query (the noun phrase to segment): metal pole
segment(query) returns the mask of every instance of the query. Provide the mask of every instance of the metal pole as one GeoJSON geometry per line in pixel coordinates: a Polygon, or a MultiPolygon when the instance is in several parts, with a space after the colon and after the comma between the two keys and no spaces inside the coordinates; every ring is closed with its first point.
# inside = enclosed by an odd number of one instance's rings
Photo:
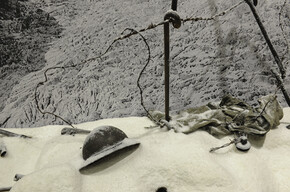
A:
{"type": "Polygon", "coordinates": [[[173,11],[177,11],[177,0],[172,0],[172,4],[171,8],[173,11]]]}
{"type": "MultiPolygon", "coordinates": [[[[169,23],[165,23],[164,26],[164,64],[164,71],[165,77],[164,81],[165,85],[165,119],[166,121],[170,121],[169,110],[169,83],[170,69],[169,65],[170,51],[170,37],[169,39],[170,34],[169,27],[169,23]]],[[[172,3],[171,8],[173,11],[177,11],[177,0],[172,0],[172,3]]]]}
{"type": "Polygon", "coordinates": [[[165,119],[166,121],[170,121],[169,110],[169,70],[170,70],[169,66],[170,48],[169,50],[170,45],[169,38],[169,23],[165,23],[164,26],[164,61],[164,71],[165,77],[164,81],[165,85],[165,119]]]}

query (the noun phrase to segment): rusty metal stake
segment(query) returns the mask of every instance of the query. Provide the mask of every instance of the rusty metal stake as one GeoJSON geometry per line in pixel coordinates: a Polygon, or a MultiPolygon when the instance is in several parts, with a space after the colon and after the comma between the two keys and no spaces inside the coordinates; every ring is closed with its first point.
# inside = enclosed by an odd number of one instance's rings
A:
{"type": "MultiPolygon", "coordinates": [[[[166,121],[170,121],[169,110],[169,79],[170,73],[169,75],[170,69],[169,65],[170,51],[170,37],[169,39],[170,33],[169,26],[169,22],[168,22],[164,24],[164,71],[165,77],[164,81],[165,85],[165,119],[166,121]]],[[[177,0],[172,0],[171,10],[175,11],[177,10],[177,0]]],[[[166,20],[166,15],[165,18],[166,20]]]]}

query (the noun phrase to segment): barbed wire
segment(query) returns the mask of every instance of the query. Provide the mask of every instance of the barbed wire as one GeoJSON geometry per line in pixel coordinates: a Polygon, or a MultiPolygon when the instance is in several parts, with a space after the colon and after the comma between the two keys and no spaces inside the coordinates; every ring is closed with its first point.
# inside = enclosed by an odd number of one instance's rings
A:
{"type": "Polygon", "coordinates": [[[217,18],[225,15],[229,12],[236,8],[242,4],[246,2],[242,1],[240,1],[240,2],[225,10],[211,17],[191,17],[183,19],[182,20],[183,23],[190,21],[202,21],[202,20],[206,21],[215,20],[217,18]]]}
{"type": "MultiPolygon", "coordinates": [[[[137,30],[131,28],[127,28],[123,31],[119,37],[115,38],[112,42],[103,53],[98,56],[89,58],[89,59],[84,60],[79,63],[68,66],[61,66],[63,67],[58,66],[47,68],[44,72],[44,77],[45,77],[44,81],[39,82],[36,87],[35,89],[34,96],[36,104],[37,109],[39,110],[41,114],[48,114],[60,119],[64,122],[69,125],[73,128],[77,128],[72,125],[72,123],[66,120],[59,115],[56,115],[55,113],[42,110],[41,109],[39,105],[38,96],[39,96],[38,91],[39,87],[44,85],[48,80],[48,79],[47,75],[48,71],[55,69],[60,69],[64,70],[67,68],[71,68],[75,67],[79,65],[83,65],[87,63],[95,61],[100,58],[104,56],[113,46],[116,42],[126,39],[134,35],[140,35],[142,39],[146,45],[148,52],[148,56],[147,60],[138,77],[137,82],[137,87],[139,88],[141,99],[141,104],[146,113],[148,118],[158,125],[162,127],[167,125],[166,124],[167,122],[158,121],[156,120],[152,117],[147,109],[144,104],[143,91],[140,84],[140,80],[143,73],[149,64],[151,59],[151,53],[150,48],[146,40],[146,39],[141,33],[155,28],[164,24],[172,22],[173,21],[169,19],[155,24],[152,23],[148,26],[144,28],[137,30]],[[125,34],[126,31],[130,31],[129,33],[125,34]]],[[[214,20],[217,18],[225,15],[239,6],[244,3],[244,1],[240,1],[240,2],[225,10],[211,17],[190,17],[183,19],[181,19],[183,23],[191,21],[209,21],[214,20]]],[[[279,76],[277,77],[276,75],[276,80],[280,77],[276,72],[275,74],[279,76]]]]}
{"type": "Polygon", "coordinates": [[[140,94],[140,99],[141,105],[146,113],[147,117],[156,124],[160,126],[162,126],[162,124],[156,120],[154,119],[145,106],[144,101],[143,94],[143,90],[140,83],[141,78],[145,70],[149,64],[151,59],[151,52],[150,47],[145,37],[139,32],[134,29],[130,28],[126,28],[123,32],[124,32],[128,30],[141,36],[141,37],[147,48],[148,53],[148,57],[146,62],[139,74],[138,78],[137,79],[137,87],[139,88],[140,94]]]}
{"type": "MultiPolygon", "coordinates": [[[[88,62],[94,61],[99,58],[100,58],[108,52],[117,41],[123,40],[130,37],[134,35],[136,35],[149,30],[157,28],[158,26],[162,26],[166,23],[168,23],[173,22],[169,19],[158,23],[152,23],[146,27],[138,30],[130,30],[131,32],[127,34],[123,35],[125,34],[123,33],[129,29],[127,28],[124,30],[123,31],[119,37],[115,38],[112,42],[102,54],[96,57],[88,58],[90,59],[85,60],[81,63],[80,64],[88,62]]],[[[236,8],[243,3],[244,3],[244,1],[240,1],[240,2],[225,10],[211,17],[189,17],[181,20],[183,23],[191,21],[209,21],[214,20],[219,17],[223,16],[229,12],[236,8]]]]}
{"type": "Polygon", "coordinates": [[[55,114],[55,113],[47,111],[41,110],[39,104],[38,100],[38,96],[37,92],[38,88],[48,81],[47,72],[54,69],[61,69],[66,70],[64,69],[68,67],[72,67],[72,66],[69,66],[65,67],[54,67],[46,69],[44,73],[45,80],[38,83],[35,89],[34,96],[35,101],[36,105],[37,108],[40,113],[44,115],[46,114],[51,115],[62,120],[64,122],[69,125],[73,128],[75,128],[72,124],[72,123],[66,120],[60,116],[55,114]]]}

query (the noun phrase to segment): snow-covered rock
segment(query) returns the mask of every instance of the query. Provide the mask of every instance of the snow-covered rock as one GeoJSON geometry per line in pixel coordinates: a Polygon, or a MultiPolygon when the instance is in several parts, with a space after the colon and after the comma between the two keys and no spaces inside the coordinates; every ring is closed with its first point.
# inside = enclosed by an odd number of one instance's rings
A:
{"type": "Polygon", "coordinates": [[[279,127],[270,131],[265,137],[261,138],[250,137],[251,149],[247,152],[239,152],[234,145],[219,150],[213,153],[209,153],[210,148],[227,143],[233,137],[229,136],[218,139],[203,131],[197,131],[188,135],[158,128],[144,128],[151,126],[152,122],[144,117],[133,117],[114,119],[107,119],[75,125],[77,128],[92,130],[97,127],[107,125],[118,127],[127,134],[128,138],[134,138],[141,143],[138,149],[130,153],[126,153],[106,161],[81,173],[77,169],[84,161],[81,154],[82,148],[86,135],[60,135],[61,129],[65,126],[48,126],[36,128],[18,129],[8,129],[11,131],[32,136],[32,139],[12,138],[1,137],[7,146],[8,152],[6,158],[0,158],[0,187],[13,186],[11,192],[26,192],[37,191],[46,192],[50,191],[73,192],[154,192],[161,187],[167,188],[168,192],[187,192],[191,191],[210,192],[230,192],[234,191],[241,192],[255,191],[272,192],[288,192],[290,188],[290,154],[289,150],[290,144],[290,130],[285,127],[290,124],[290,108],[284,108],[284,117],[281,121],[279,127]],[[16,173],[26,175],[20,180],[14,183],[13,178],[16,173]]]}

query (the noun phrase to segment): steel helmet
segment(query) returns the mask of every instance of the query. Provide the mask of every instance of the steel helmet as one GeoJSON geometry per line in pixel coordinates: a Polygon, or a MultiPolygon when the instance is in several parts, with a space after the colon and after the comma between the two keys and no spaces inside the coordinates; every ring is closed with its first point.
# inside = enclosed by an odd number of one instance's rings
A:
{"type": "Polygon", "coordinates": [[[84,160],[85,160],[82,164],[79,170],[81,170],[94,163],[95,163],[113,153],[121,150],[126,148],[130,148],[139,146],[139,142],[133,139],[128,138],[126,134],[121,130],[115,127],[111,126],[102,126],[96,128],[92,130],[86,138],[82,149],[82,155],[84,160]]]}

